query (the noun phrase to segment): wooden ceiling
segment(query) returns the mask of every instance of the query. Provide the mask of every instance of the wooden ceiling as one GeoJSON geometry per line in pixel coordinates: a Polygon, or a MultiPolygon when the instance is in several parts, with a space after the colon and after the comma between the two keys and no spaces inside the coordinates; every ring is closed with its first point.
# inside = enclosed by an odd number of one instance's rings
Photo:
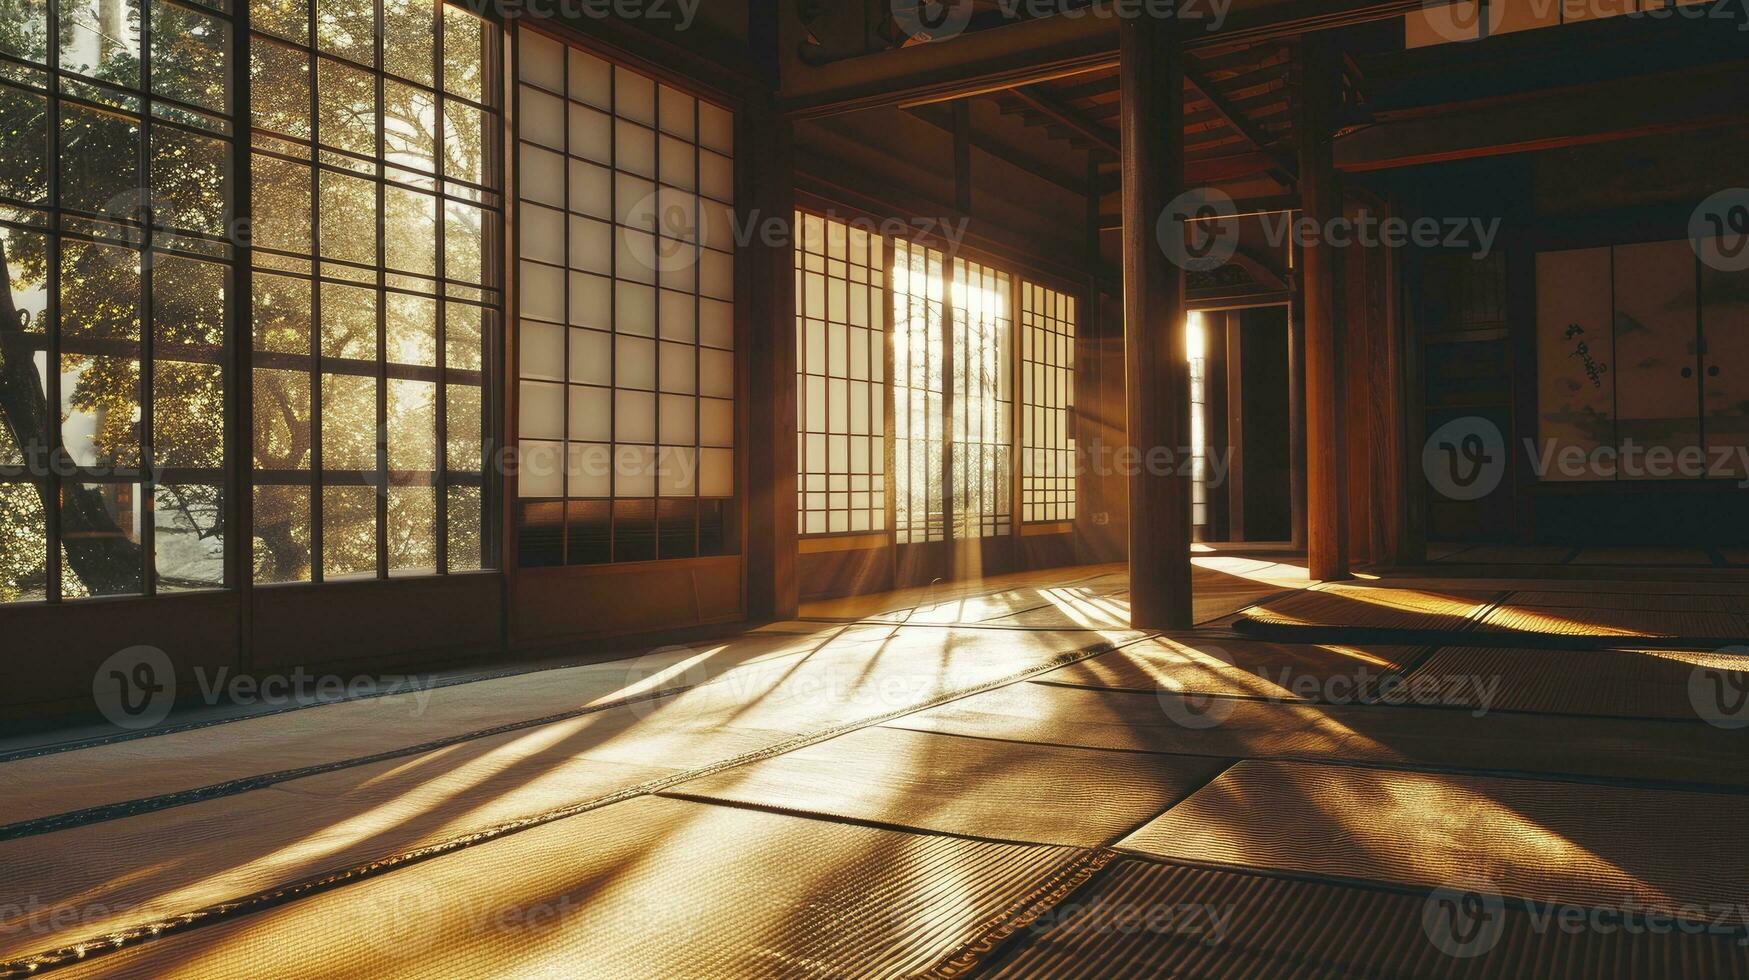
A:
{"type": "MultiPolygon", "coordinates": [[[[1294,184],[1293,122],[1298,98],[1292,80],[1293,48],[1276,41],[1188,51],[1185,72],[1185,143],[1187,171],[1206,180],[1267,173],[1286,193],[1294,184]]],[[[1014,115],[1046,137],[1062,141],[1103,158],[1102,169],[1115,174],[1119,142],[1119,78],[1116,68],[1106,68],[992,94],[1005,114],[1014,115]]]]}

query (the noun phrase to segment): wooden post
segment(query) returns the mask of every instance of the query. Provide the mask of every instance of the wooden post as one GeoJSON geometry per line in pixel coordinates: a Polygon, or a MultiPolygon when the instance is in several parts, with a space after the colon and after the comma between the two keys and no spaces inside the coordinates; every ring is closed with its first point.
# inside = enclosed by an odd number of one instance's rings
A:
{"type": "Polygon", "coordinates": [[[1167,206],[1184,190],[1182,29],[1175,17],[1135,17],[1119,24],[1122,145],[1123,226],[1122,231],[1128,440],[1123,462],[1136,464],[1130,477],[1129,552],[1132,627],[1143,629],[1179,629],[1193,626],[1190,550],[1192,478],[1183,458],[1189,447],[1189,390],[1183,270],[1169,258],[1157,236],[1157,223],[1167,206]],[[1149,466],[1165,457],[1170,452],[1171,466],[1149,466]]]}
{"type": "MultiPolygon", "coordinates": [[[[736,193],[746,225],[758,231],[775,217],[789,235],[756,235],[738,247],[739,282],[751,288],[741,296],[744,380],[738,390],[747,405],[748,438],[741,443],[746,457],[746,568],[748,615],[753,619],[795,618],[800,603],[797,570],[796,345],[794,337],[794,238],[801,232],[792,226],[795,205],[792,125],[769,100],[750,102],[738,118],[737,146],[743,148],[736,193]]],[[[753,29],[769,35],[764,19],[776,15],[769,0],[753,4],[753,29]]],[[[754,44],[775,79],[774,37],[759,36],[754,44]]]]}
{"type": "Polygon", "coordinates": [[[1307,516],[1307,559],[1312,579],[1336,580],[1349,578],[1341,390],[1341,339],[1336,318],[1337,258],[1323,233],[1331,219],[1341,215],[1341,202],[1336,190],[1331,141],[1335,74],[1328,49],[1315,37],[1307,37],[1300,48],[1301,116],[1299,129],[1300,183],[1304,215],[1318,230],[1302,245],[1303,282],[1307,516]]]}

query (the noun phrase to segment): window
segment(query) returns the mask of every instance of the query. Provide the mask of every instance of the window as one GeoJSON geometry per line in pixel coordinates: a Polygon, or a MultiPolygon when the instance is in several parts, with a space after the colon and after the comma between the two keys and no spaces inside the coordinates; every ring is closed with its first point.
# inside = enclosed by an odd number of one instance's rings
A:
{"type": "Polygon", "coordinates": [[[952,296],[953,316],[953,494],[954,538],[969,539],[1008,534],[1012,510],[1011,432],[1013,330],[1010,275],[979,264],[955,258],[952,296]]]}
{"type": "Polygon", "coordinates": [[[1189,369],[1193,528],[1207,528],[1210,523],[1207,449],[1208,401],[1207,317],[1201,312],[1190,312],[1187,318],[1187,346],[1189,369]]]}
{"type": "Polygon", "coordinates": [[[902,241],[895,241],[892,278],[895,447],[895,529],[899,543],[936,542],[946,540],[945,465],[946,434],[945,427],[944,273],[942,253],[902,241]]]}
{"type": "Polygon", "coordinates": [[[497,322],[498,214],[495,27],[458,7],[421,0],[283,0],[251,6],[253,254],[254,571],[257,583],[317,581],[478,569],[485,564],[486,364],[497,322]]]}
{"type": "Polygon", "coordinates": [[[1022,517],[1025,522],[1071,521],[1076,517],[1076,445],[1072,426],[1076,317],[1076,299],[1032,283],[1021,283],[1022,355],[1022,517]]]}
{"type": "Polygon", "coordinates": [[[531,30],[518,32],[518,142],[521,322],[519,326],[519,553],[522,566],[639,561],[731,553],[738,547],[728,527],[735,490],[735,390],[732,114],[722,108],[531,30]]]}
{"type": "Polygon", "coordinates": [[[228,93],[233,23],[223,10],[162,0],[71,0],[10,6],[0,30],[0,135],[0,361],[0,603],[221,588],[225,586],[224,465],[229,449],[222,419],[227,395],[227,308],[235,254],[228,237],[233,110],[228,93]]]}
{"type": "Polygon", "coordinates": [[[885,360],[883,240],[859,227],[797,211],[794,224],[802,232],[796,246],[798,405],[798,531],[803,535],[886,530],[885,360]]]}

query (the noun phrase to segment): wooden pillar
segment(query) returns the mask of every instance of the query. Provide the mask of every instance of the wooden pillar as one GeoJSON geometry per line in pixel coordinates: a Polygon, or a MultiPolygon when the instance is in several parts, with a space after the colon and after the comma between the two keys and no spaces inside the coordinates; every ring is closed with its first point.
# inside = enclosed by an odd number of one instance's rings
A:
{"type": "MultiPolygon", "coordinates": [[[[789,234],[756,234],[737,247],[741,301],[738,312],[744,356],[739,394],[748,407],[745,446],[746,562],[748,617],[755,619],[795,618],[800,603],[797,571],[796,346],[794,336],[794,239],[800,230],[791,227],[795,207],[792,123],[778,111],[773,101],[750,102],[738,118],[736,145],[743,149],[738,159],[737,197],[745,226],[759,230],[775,219],[789,234]]],[[[776,77],[773,3],[767,0],[752,4],[756,53],[764,54],[768,72],[776,77]]]]}
{"type": "Polygon", "coordinates": [[[1306,444],[1304,275],[1302,266],[1297,263],[1292,279],[1293,297],[1288,307],[1287,342],[1289,484],[1290,542],[1295,550],[1305,551],[1307,539],[1307,461],[1306,444]]]}
{"type": "Polygon", "coordinates": [[[1229,454],[1226,490],[1228,516],[1228,541],[1246,541],[1244,494],[1245,441],[1244,392],[1244,311],[1234,311],[1227,314],[1226,347],[1226,365],[1227,437],[1225,445],[1229,454]]]}
{"type": "Polygon", "coordinates": [[[1300,70],[1301,112],[1299,129],[1300,183],[1304,214],[1320,232],[1308,236],[1302,248],[1306,449],[1306,540],[1309,571],[1313,579],[1332,580],[1349,578],[1342,411],[1341,341],[1336,312],[1337,258],[1321,231],[1342,212],[1332,160],[1332,125],[1335,73],[1330,51],[1314,35],[1302,41],[1300,70]]]}
{"type": "Polygon", "coordinates": [[[1122,231],[1125,351],[1128,431],[1126,463],[1137,463],[1129,480],[1129,554],[1132,627],[1144,629],[1179,629],[1193,626],[1191,566],[1191,472],[1179,457],[1189,446],[1189,390],[1183,270],[1169,258],[1157,236],[1157,224],[1165,209],[1184,190],[1182,25],[1174,17],[1137,17],[1120,21],[1123,224],[1122,231]],[[1150,457],[1159,462],[1163,451],[1170,452],[1173,466],[1149,466],[1150,457]]]}

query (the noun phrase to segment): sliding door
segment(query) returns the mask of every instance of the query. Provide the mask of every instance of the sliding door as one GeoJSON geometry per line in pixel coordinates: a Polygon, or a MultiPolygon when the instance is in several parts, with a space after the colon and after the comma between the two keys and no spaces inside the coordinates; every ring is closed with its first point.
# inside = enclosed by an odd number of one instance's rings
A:
{"type": "Polygon", "coordinates": [[[1702,265],[1702,281],[1704,349],[1703,368],[1704,413],[1702,421],[1708,452],[1710,476],[1738,480],[1749,478],[1749,271],[1721,271],[1702,265]]]}
{"type": "Polygon", "coordinates": [[[1691,453],[1700,445],[1697,308],[1695,254],[1686,239],[1621,246],[1614,249],[1614,335],[1617,369],[1615,389],[1618,443],[1625,463],[1635,468],[1623,478],[1666,479],[1680,476],[1675,468],[1642,467],[1634,460],[1643,460],[1648,450],[1691,453]]]}

